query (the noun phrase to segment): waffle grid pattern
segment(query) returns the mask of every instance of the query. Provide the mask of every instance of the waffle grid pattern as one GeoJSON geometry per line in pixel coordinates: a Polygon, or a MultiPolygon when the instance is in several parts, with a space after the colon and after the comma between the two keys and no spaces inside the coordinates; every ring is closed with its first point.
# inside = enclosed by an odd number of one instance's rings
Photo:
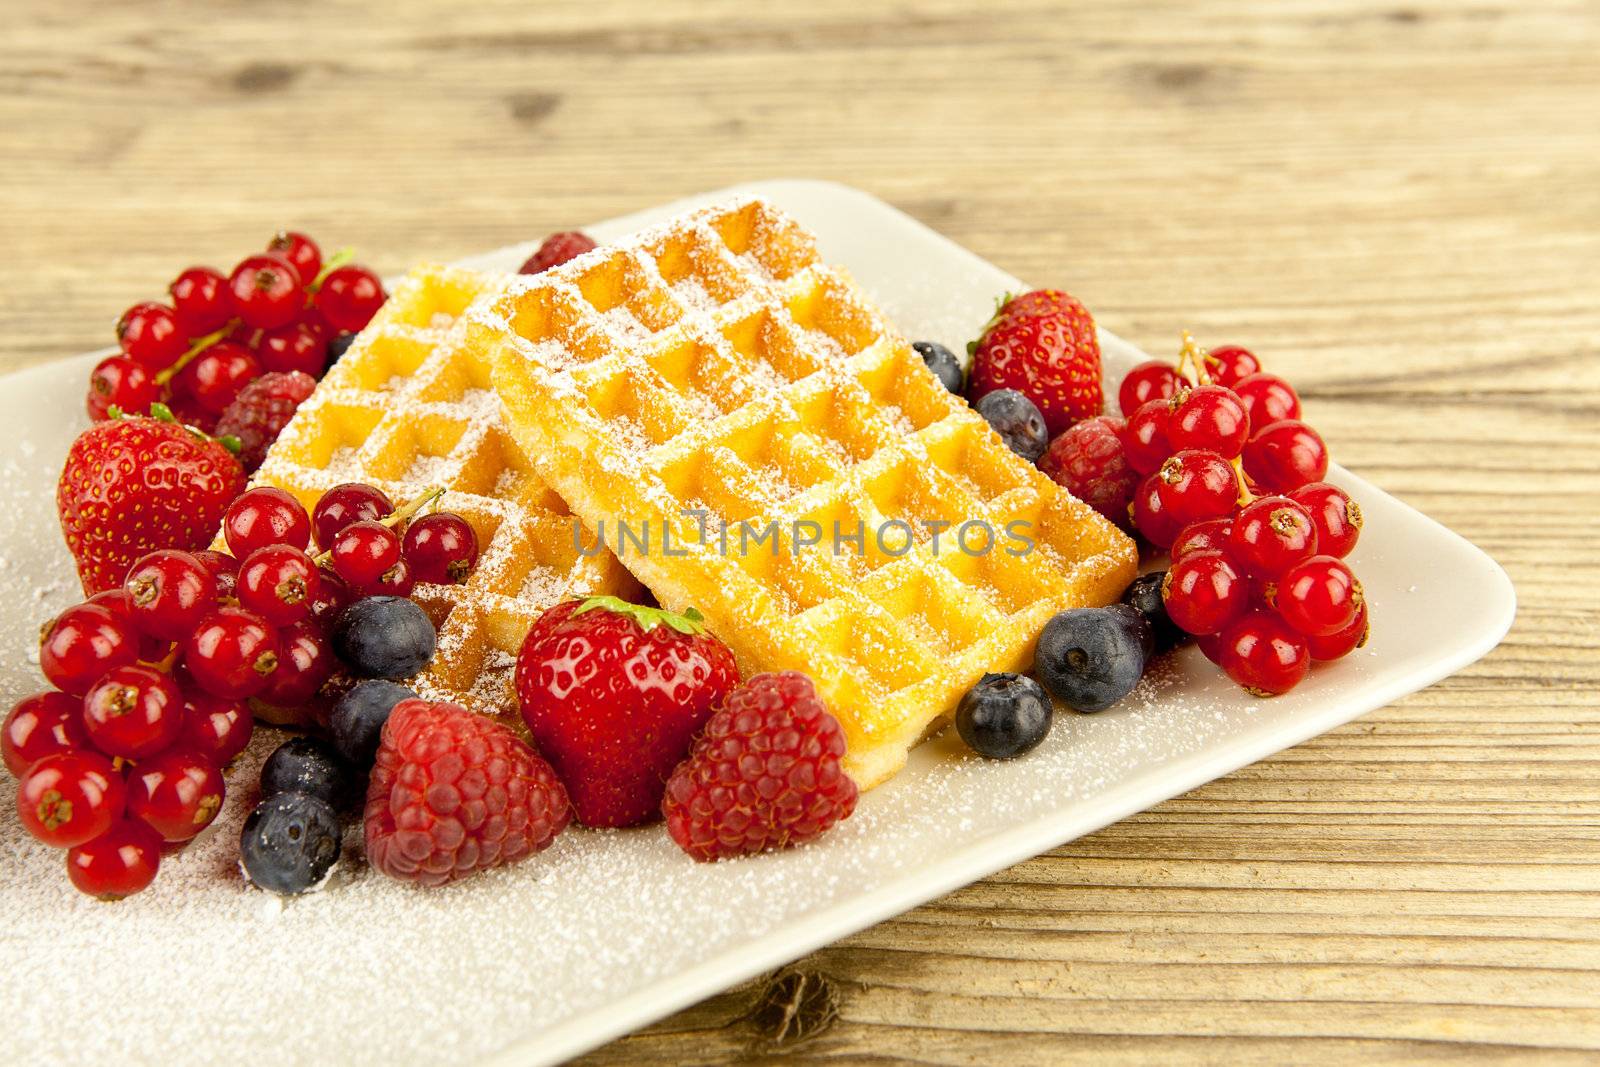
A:
{"type": "Polygon", "coordinates": [[[819,263],[813,240],[798,225],[758,200],[705,211],[510,286],[472,311],[469,344],[491,362],[510,426],[549,482],[666,606],[698,606],[747,671],[792,668],[808,672],[847,730],[850,771],[864,787],[883,781],[903,765],[908,751],[985,671],[1023,668],[1044,621],[1064,607],[1110,602],[1132,578],[1138,561],[1132,541],[1011,452],[969,406],[943,389],[918,357],[844,275],[819,263]],[[618,544],[618,523],[649,536],[618,544]],[[1033,539],[1034,551],[1020,556],[1014,529],[1033,539]]]}
{"type": "Polygon", "coordinates": [[[463,344],[466,326],[461,317],[471,302],[504,283],[465,269],[424,266],[412,271],[302,406],[269,451],[253,482],[285,488],[310,509],[323,492],[341,482],[362,481],[378,486],[398,504],[438,486],[447,489],[436,507],[460,513],[478,533],[481,561],[462,585],[418,584],[414,595],[439,628],[439,653],[415,686],[427,695],[459,701],[481,713],[516,716],[509,684],[512,662],[528,627],[544,609],[568,596],[607,593],[631,599],[639,587],[609,551],[583,556],[574,541],[573,518],[561,498],[548,488],[506,428],[490,380],[491,369],[477,351],[463,344]]]}

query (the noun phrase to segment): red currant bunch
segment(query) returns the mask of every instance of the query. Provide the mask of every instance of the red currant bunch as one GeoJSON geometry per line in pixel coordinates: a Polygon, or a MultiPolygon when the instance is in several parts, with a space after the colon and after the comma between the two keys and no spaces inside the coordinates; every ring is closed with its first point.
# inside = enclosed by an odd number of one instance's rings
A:
{"type": "Polygon", "coordinates": [[[1323,439],[1303,420],[1300,398],[1284,378],[1265,372],[1256,355],[1238,345],[1202,352],[1187,335],[1176,367],[1150,361],[1129,371],[1118,394],[1129,416],[1122,433],[1124,460],[1143,479],[1133,491],[1129,512],[1134,528],[1147,542],[1169,551],[1173,561],[1160,587],[1164,606],[1173,623],[1196,638],[1200,649],[1241,686],[1260,697],[1286,693],[1304,678],[1313,662],[1338,659],[1366,642],[1369,610],[1360,584],[1345,559],[1355,546],[1362,522],[1360,509],[1342,489],[1324,481],[1330,459],[1323,439]]]}
{"type": "Polygon", "coordinates": [[[370,269],[351,263],[346,251],[325,258],[317,244],[305,234],[285,231],[272,238],[264,252],[247,256],[228,274],[201,265],[184,270],[169,284],[167,303],[143,302],[130,307],[116,323],[119,352],[98,364],[91,374],[86,406],[92,421],[104,420],[117,412],[143,414],[155,403],[165,403],[183,420],[211,433],[235,405],[244,387],[265,373],[298,371],[319,379],[329,363],[368,322],[387,297],[381,282],[370,269]]]}

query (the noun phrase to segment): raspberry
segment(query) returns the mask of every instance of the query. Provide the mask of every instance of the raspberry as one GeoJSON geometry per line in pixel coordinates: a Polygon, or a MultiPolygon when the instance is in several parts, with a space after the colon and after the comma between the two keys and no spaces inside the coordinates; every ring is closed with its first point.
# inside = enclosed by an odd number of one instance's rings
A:
{"type": "Polygon", "coordinates": [[[858,788],[840,767],[846,746],[842,728],[817,695],[810,679],[797,671],[758,674],[729,695],[723,707],[714,713],[688,759],[670,777],[662,807],[670,835],[691,858],[707,861],[782,848],[811,841],[854,812],[858,788]]]}
{"type": "Polygon", "coordinates": [[[554,234],[545,239],[538,249],[519,269],[520,274],[537,274],[566,262],[596,247],[596,242],[580,232],[568,231],[554,234]]]}
{"type": "Polygon", "coordinates": [[[364,815],[367,857],[373,866],[392,878],[432,886],[444,884],[488,868],[516,862],[546,847],[567,826],[571,811],[566,792],[549,764],[507,728],[454,704],[404,700],[395,705],[385,725],[370,780],[364,815]]]}
{"type": "Polygon", "coordinates": [[[302,371],[266,373],[245,386],[223,413],[217,424],[217,435],[231,435],[239,439],[241,446],[238,458],[247,471],[254,471],[260,464],[267,450],[290,420],[299,405],[310,396],[316,385],[316,380],[302,371]]]}
{"type": "Polygon", "coordinates": [[[1113,416],[1099,416],[1078,422],[1051,442],[1038,464],[1044,473],[1112,522],[1125,527],[1128,522],[1128,507],[1141,476],[1128,465],[1122,434],[1124,421],[1113,416]]]}

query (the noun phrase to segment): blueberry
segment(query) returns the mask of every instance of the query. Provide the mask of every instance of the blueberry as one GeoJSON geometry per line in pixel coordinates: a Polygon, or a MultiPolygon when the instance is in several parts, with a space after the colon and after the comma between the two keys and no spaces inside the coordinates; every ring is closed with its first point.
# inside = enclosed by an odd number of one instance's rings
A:
{"type": "Polygon", "coordinates": [[[1155,652],[1165,652],[1190,640],[1189,635],[1170,620],[1165,608],[1161,590],[1167,572],[1163,570],[1142,575],[1129,585],[1120,598],[1122,603],[1131,606],[1148,620],[1151,626],[1155,652]]]}
{"type": "Polygon", "coordinates": [[[379,743],[382,729],[395,705],[401,700],[417,698],[417,694],[400,684],[385,680],[366,680],[357,684],[338,699],[331,712],[330,725],[334,744],[342,756],[358,769],[370,768],[379,743]]]}
{"type": "Polygon", "coordinates": [[[1031,462],[1036,461],[1043,453],[1048,443],[1046,424],[1037,407],[1025,396],[1016,390],[1000,389],[986,394],[976,402],[976,409],[992,426],[1011,450],[1031,462]]]}
{"type": "Polygon", "coordinates": [[[955,717],[957,731],[968,746],[980,755],[992,759],[1011,759],[1024,754],[1038,745],[1049,731],[1052,715],[1051,701],[1039,683],[1028,677],[1013,673],[987,673],[961,699],[955,717]]]}
{"type": "Polygon", "coordinates": [[[431,622],[421,608],[407,597],[377,596],[357,600],[344,610],[336,621],[332,636],[335,651],[357,676],[371,678],[384,678],[396,681],[412,676],[425,667],[435,652],[436,635],[431,622]]]}
{"type": "Polygon", "coordinates": [[[1127,604],[1115,604],[1105,608],[1070,609],[1057,614],[1045,626],[1039,637],[1035,667],[1046,689],[1064,703],[1080,712],[1102,711],[1128,694],[1140,679],[1153,644],[1150,622],[1127,604]]]}
{"type": "Polygon", "coordinates": [[[260,781],[263,797],[279,793],[298,792],[314,796],[336,807],[342,806],[354,797],[356,776],[338,752],[326,742],[306,736],[296,736],[283,743],[270,755],[262,766],[260,781]]]}
{"type": "Polygon", "coordinates": [[[357,334],[347,332],[338,334],[327,346],[327,361],[329,365],[339,360],[345,353],[357,334]]]}
{"type": "Polygon", "coordinates": [[[285,895],[302,893],[317,887],[326,877],[337,861],[341,847],[341,829],[335,812],[323,799],[303,793],[287,792],[270,796],[260,802],[245,820],[240,837],[241,864],[249,880],[262,889],[285,895]]]}
{"type": "Polygon", "coordinates": [[[961,394],[963,388],[964,374],[959,360],[948,348],[936,342],[926,341],[916,341],[911,345],[921,356],[927,366],[951,393],[961,394]]]}

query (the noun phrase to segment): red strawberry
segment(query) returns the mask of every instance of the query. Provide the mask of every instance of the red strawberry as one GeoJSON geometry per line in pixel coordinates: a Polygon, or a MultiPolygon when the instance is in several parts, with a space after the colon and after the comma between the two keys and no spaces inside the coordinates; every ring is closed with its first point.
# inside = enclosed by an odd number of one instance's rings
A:
{"type": "Polygon", "coordinates": [[[706,631],[693,608],[683,615],[623,602],[612,596],[557,604],[534,623],[521,648],[516,667],[516,688],[524,721],[565,784],[580,822],[592,827],[628,827],[658,817],[666,779],[687,754],[696,735],[713,710],[738,683],[738,669],[729,649],[706,631]]]}
{"type": "Polygon", "coordinates": [[[154,550],[171,548],[193,552],[211,543],[229,503],[244,490],[244,476],[238,460],[221,444],[177,423],[165,405],[152,405],[152,417],[128,417],[97,423],[78,437],[70,448],[57,488],[58,512],[66,542],[74,557],[85,592],[90,595],[120,586],[134,560],[154,550]]]}
{"type": "Polygon", "coordinates": [[[584,233],[573,231],[555,233],[546,238],[537,250],[519,269],[520,274],[537,274],[566,262],[596,247],[596,243],[584,233]]]}
{"type": "Polygon", "coordinates": [[[969,399],[976,401],[988,392],[1008,388],[1018,390],[1035,403],[1043,414],[1050,436],[1058,435],[1075,421],[1102,413],[1101,355],[1094,323],[1087,310],[1071,296],[1058,290],[1038,290],[1007,300],[969,348],[973,358],[969,380],[969,399]]]}

